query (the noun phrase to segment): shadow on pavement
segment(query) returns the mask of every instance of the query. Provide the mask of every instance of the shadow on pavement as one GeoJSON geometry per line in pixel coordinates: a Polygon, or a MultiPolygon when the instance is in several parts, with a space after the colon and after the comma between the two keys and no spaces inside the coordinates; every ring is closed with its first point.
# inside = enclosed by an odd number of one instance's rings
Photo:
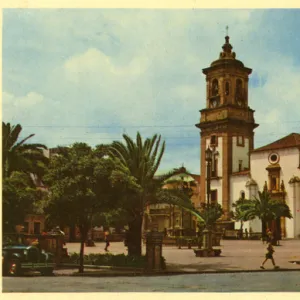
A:
{"type": "Polygon", "coordinates": [[[211,271],[230,270],[240,270],[240,268],[231,264],[223,263],[217,263],[219,264],[213,263],[204,263],[198,262],[200,263],[194,264],[179,265],[177,264],[167,263],[167,270],[169,271],[173,271],[192,272],[198,272],[211,271]]]}

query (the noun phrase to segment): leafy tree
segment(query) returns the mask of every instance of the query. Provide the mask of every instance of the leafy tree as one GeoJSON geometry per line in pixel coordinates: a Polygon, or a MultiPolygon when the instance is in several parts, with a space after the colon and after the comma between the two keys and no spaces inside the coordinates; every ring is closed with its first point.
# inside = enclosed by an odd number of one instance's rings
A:
{"type": "Polygon", "coordinates": [[[11,126],[10,123],[6,123],[2,122],[2,172],[3,178],[9,177],[14,171],[19,171],[24,172],[27,174],[34,174],[40,178],[44,173],[48,160],[43,153],[43,149],[47,149],[46,145],[38,144],[25,144],[29,139],[35,135],[31,134],[25,138],[18,142],[19,136],[22,130],[21,125],[11,126]]]}
{"type": "Polygon", "coordinates": [[[147,206],[152,204],[163,203],[174,204],[185,208],[196,214],[189,198],[182,191],[173,189],[163,189],[164,181],[173,174],[167,174],[163,176],[155,177],[155,174],[161,162],[165,148],[165,142],[161,143],[161,136],[155,135],[153,137],[142,140],[140,133],[137,134],[135,143],[128,135],[124,134],[123,136],[125,143],[114,141],[111,147],[111,153],[112,157],[118,158],[136,180],[141,189],[129,195],[120,202],[120,206],[127,212],[129,218],[128,223],[129,230],[127,239],[128,243],[128,254],[141,256],[141,236],[144,211],[147,206]]]}
{"type": "Polygon", "coordinates": [[[83,143],[77,143],[69,148],[60,148],[58,155],[51,158],[48,173],[45,177],[46,181],[50,185],[48,200],[45,210],[52,222],[63,223],[70,226],[78,226],[81,235],[80,258],[80,263],[79,272],[83,272],[84,244],[87,238],[88,231],[91,227],[93,216],[97,213],[105,211],[116,206],[115,198],[120,198],[125,188],[128,190],[138,188],[134,179],[130,176],[128,172],[117,160],[113,160],[105,156],[105,151],[99,151],[100,148],[94,149],[83,143]]]}
{"type": "Polygon", "coordinates": [[[6,123],[2,122],[2,165],[3,187],[3,227],[4,231],[15,231],[15,225],[23,224],[25,215],[36,211],[38,204],[39,197],[41,197],[42,191],[36,188],[34,179],[36,178],[40,179],[44,173],[48,162],[48,160],[43,153],[43,149],[48,149],[43,144],[25,144],[35,134],[32,134],[19,141],[22,129],[21,125],[11,126],[10,123],[6,123]]]}
{"type": "Polygon", "coordinates": [[[237,205],[237,209],[241,211],[242,217],[246,220],[254,219],[256,217],[260,219],[262,223],[262,233],[264,237],[266,234],[267,225],[272,221],[278,218],[283,217],[292,218],[292,215],[288,205],[279,200],[272,199],[270,194],[266,191],[259,192],[258,191],[259,197],[252,200],[247,201],[246,203],[242,203],[242,202],[237,205]]]}
{"type": "Polygon", "coordinates": [[[24,219],[27,214],[35,211],[35,205],[42,196],[42,191],[37,189],[29,177],[25,173],[21,172],[13,172],[10,176],[3,179],[3,200],[2,204],[3,212],[3,232],[15,232],[15,226],[24,223],[24,219]]]}

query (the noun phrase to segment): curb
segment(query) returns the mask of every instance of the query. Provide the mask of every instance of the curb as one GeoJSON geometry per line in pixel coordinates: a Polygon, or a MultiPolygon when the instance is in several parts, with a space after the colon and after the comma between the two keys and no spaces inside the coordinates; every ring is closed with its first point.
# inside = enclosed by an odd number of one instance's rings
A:
{"type": "Polygon", "coordinates": [[[56,274],[56,276],[67,276],[90,277],[119,277],[123,276],[123,277],[146,276],[146,277],[153,276],[166,276],[185,275],[208,274],[213,274],[244,273],[267,272],[279,272],[283,271],[285,272],[300,271],[300,269],[289,269],[286,268],[282,269],[268,269],[260,270],[262,269],[246,270],[230,270],[222,269],[224,270],[201,271],[169,271],[147,272],[138,270],[130,272],[107,272],[101,273],[94,271],[86,273],[82,273],[74,272],[71,274],[56,274]]]}
{"type": "MultiPolygon", "coordinates": [[[[94,265],[83,265],[84,269],[98,269],[103,270],[122,271],[143,271],[143,268],[125,267],[108,266],[94,265]]],[[[55,269],[57,270],[76,269],[80,268],[79,267],[79,265],[69,264],[61,264],[55,269]]]]}

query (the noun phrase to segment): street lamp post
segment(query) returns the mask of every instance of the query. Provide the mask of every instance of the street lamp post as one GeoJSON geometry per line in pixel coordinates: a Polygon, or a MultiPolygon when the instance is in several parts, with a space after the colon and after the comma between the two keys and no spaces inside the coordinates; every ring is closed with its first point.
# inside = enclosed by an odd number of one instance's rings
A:
{"type": "Polygon", "coordinates": [[[207,184],[206,188],[207,190],[207,195],[206,220],[206,226],[204,230],[203,231],[203,237],[202,248],[198,250],[194,250],[197,256],[207,257],[212,256],[219,256],[221,252],[221,250],[213,248],[213,238],[212,234],[213,234],[209,219],[210,209],[211,209],[210,205],[211,197],[211,172],[212,160],[213,156],[218,154],[218,152],[214,150],[216,149],[211,150],[209,146],[208,147],[205,151],[205,159],[207,163],[207,171],[206,178],[207,184]]]}
{"type": "Polygon", "coordinates": [[[212,154],[212,150],[208,147],[205,152],[205,159],[207,163],[207,172],[206,176],[207,184],[207,204],[208,208],[210,204],[211,186],[211,172],[212,154]]]}
{"type": "MultiPolygon", "coordinates": [[[[210,207],[210,197],[211,191],[210,187],[211,183],[211,171],[212,155],[212,151],[209,146],[208,147],[205,152],[205,159],[207,163],[207,172],[206,176],[207,186],[207,205],[206,209],[208,214],[210,207]]],[[[204,231],[203,232],[203,248],[207,250],[208,251],[205,256],[209,256],[210,255],[209,253],[212,249],[212,233],[209,225],[206,222],[206,227],[204,231]]],[[[208,222],[208,219],[205,221],[208,222]]]]}

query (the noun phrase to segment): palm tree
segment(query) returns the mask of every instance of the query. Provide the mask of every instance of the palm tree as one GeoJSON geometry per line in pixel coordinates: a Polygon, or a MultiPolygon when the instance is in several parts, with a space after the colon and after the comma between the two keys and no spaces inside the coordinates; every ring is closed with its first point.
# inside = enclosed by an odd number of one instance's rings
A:
{"type": "Polygon", "coordinates": [[[217,203],[218,204],[212,204],[202,203],[201,208],[199,213],[202,218],[203,218],[205,226],[208,229],[210,229],[223,214],[223,211],[221,205],[217,203]]]}
{"type": "Polygon", "coordinates": [[[43,153],[43,149],[47,149],[46,145],[38,144],[25,144],[29,139],[35,135],[31,134],[25,138],[18,142],[19,138],[22,128],[20,124],[14,125],[16,126],[11,126],[10,123],[6,123],[2,122],[2,170],[3,178],[9,177],[14,171],[18,171],[23,172],[29,174],[34,174],[40,178],[43,174],[48,160],[43,153]]]}
{"type": "Polygon", "coordinates": [[[258,191],[259,197],[255,197],[255,200],[250,200],[246,203],[242,203],[238,205],[238,209],[241,210],[243,217],[247,220],[253,219],[257,217],[261,220],[262,224],[262,234],[265,238],[267,226],[273,221],[281,217],[293,218],[291,212],[287,204],[282,202],[281,200],[276,200],[272,199],[270,194],[266,191],[262,192],[258,191]]]}
{"type": "Polygon", "coordinates": [[[183,191],[176,189],[163,189],[164,181],[175,173],[173,172],[157,177],[154,176],[161,162],[165,148],[165,142],[161,143],[161,136],[156,135],[146,139],[143,143],[140,133],[137,134],[135,143],[128,135],[124,134],[125,144],[115,141],[111,147],[111,155],[119,159],[124,166],[129,170],[131,176],[135,177],[138,185],[142,188],[139,192],[131,193],[125,202],[122,203],[122,208],[126,210],[130,216],[128,224],[129,229],[127,238],[128,244],[128,254],[141,256],[141,238],[143,218],[145,209],[148,205],[160,203],[174,204],[183,207],[200,218],[195,211],[189,197],[183,191]]]}

